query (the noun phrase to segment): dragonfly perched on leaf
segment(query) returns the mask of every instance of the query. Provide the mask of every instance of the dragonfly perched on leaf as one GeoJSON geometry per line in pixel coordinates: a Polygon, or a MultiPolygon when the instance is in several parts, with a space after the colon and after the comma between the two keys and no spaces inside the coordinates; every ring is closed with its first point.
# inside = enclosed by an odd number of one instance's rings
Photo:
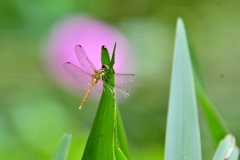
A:
{"type": "MultiPolygon", "coordinates": [[[[129,96],[129,92],[116,85],[115,86],[111,86],[108,82],[104,81],[103,78],[109,71],[109,66],[103,63],[102,68],[101,68],[97,70],[96,68],[86,54],[84,50],[81,45],[76,45],[75,48],[75,53],[78,60],[82,68],[81,68],[70,62],[67,62],[63,64],[63,66],[66,71],[73,79],[82,84],[89,85],[90,85],[80,105],[79,109],[81,109],[85,102],[89,94],[93,87],[98,91],[105,85],[111,92],[118,92],[122,94],[125,97],[129,96]]],[[[121,83],[130,82],[134,79],[135,75],[133,74],[128,74],[114,73],[115,79],[116,79],[116,83],[121,83]]],[[[107,49],[104,46],[103,47],[103,49],[107,49]]]]}

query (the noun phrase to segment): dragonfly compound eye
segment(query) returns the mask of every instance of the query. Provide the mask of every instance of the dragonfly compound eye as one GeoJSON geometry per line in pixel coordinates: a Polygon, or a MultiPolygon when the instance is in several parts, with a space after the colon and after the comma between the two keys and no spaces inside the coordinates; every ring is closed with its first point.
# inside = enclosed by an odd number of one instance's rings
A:
{"type": "Polygon", "coordinates": [[[102,69],[109,69],[108,65],[102,65],[102,69]]]}

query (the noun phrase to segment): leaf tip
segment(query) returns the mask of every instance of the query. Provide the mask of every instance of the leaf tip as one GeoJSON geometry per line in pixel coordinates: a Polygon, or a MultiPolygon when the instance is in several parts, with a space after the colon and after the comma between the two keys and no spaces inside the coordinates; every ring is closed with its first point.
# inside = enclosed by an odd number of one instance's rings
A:
{"type": "Polygon", "coordinates": [[[102,50],[106,50],[106,46],[104,44],[102,47],[102,50]]]}

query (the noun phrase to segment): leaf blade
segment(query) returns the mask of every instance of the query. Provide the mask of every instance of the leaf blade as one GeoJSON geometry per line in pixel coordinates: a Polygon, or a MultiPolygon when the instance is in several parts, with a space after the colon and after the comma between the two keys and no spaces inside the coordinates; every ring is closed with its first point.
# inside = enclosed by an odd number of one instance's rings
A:
{"type": "Polygon", "coordinates": [[[179,18],[177,21],[175,44],[174,59],[172,71],[172,75],[170,92],[169,107],[167,125],[165,156],[166,160],[179,160],[188,158],[189,159],[193,159],[200,160],[201,158],[200,135],[198,118],[195,91],[192,69],[187,41],[186,34],[183,21],[179,18]]]}
{"type": "Polygon", "coordinates": [[[226,135],[224,139],[220,141],[219,145],[214,155],[213,160],[226,160],[224,159],[233,160],[237,160],[239,156],[239,150],[236,146],[235,142],[235,138],[231,135],[229,134],[227,135],[226,135]]]}
{"type": "Polygon", "coordinates": [[[70,145],[71,139],[71,135],[70,133],[66,133],[61,139],[51,159],[52,160],[66,160],[68,153],[70,145]]]}
{"type": "MultiPolygon", "coordinates": [[[[84,152],[82,159],[85,160],[101,160],[105,159],[108,160],[112,160],[116,159],[119,160],[123,159],[125,160],[128,156],[126,140],[125,135],[123,131],[122,123],[120,117],[117,107],[114,92],[105,85],[103,91],[99,105],[94,121],[84,152]],[[124,149],[118,149],[122,147],[124,149]]],[[[114,86],[114,72],[113,67],[115,55],[115,45],[113,55],[111,60],[107,49],[103,45],[102,50],[102,64],[106,64],[109,65],[109,72],[103,77],[103,81],[105,81],[112,86],[114,86]]]]}

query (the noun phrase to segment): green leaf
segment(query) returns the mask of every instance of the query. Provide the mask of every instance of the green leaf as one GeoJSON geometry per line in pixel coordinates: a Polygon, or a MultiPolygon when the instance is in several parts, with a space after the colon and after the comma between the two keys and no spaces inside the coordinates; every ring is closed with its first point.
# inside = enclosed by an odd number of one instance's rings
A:
{"type": "Polygon", "coordinates": [[[236,146],[235,138],[231,135],[229,134],[225,136],[225,137],[220,143],[217,149],[213,158],[213,160],[238,160],[239,154],[239,150],[236,146]]]}
{"type": "Polygon", "coordinates": [[[52,157],[51,160],[66,160],[68,153],[70,145],[71,139],[71,135],[70,133],[66,133],[61,139],[55,151],[55,152],[52,157]]]}
{"type": "Polygon", "coordinates": [[[115,52],[116,48],[116,44],[115,42],[113,52],[110,64],[110,68],[114,69],[113,68],[113,66],[115,62],[115,52]]]}
{"type": "MultiPolygon", "coordinates": [[[[126,140],[124,130],[122,126],[122,122],[118,110],[116,103],[115,96],[114,92],[105,85],[103,91],[99,105],[89,137],[85,149],[82,159],[85,160],[113,160],[115,159],[120,160],[124,159],[124,160],[129,158],[128,153],[126,140]]],[[[110,60],[108,50],[104,47],[102,47],[102,65],[107,64],[109,67],[109,71],[103,78],[103,80],[112,86],[114,86],[114,72],[113,67],[115,55],[115,49],[114,49],[111,61],[110,60]]]]}
{"type": "Polygon", "coordinates": [[[121,118],[119,112],[118,108],[117,110],[117,115],[116,113],[117,119],[116,118],[117,122],[117,127],[115,131],[115,137],[116,143],[114,143],[115,145],[115,154],[117,158],[117,160],[125,160],[129,159],[129,155],[127,146],[127,142],[125,136],[125,132],[123,127],[121,118]]]}
{"type": "Polygon", "coordinates": [[[201,151],[200,136],[197,107],[194,82],[191,63],[190,58],[186,34],[183,21],[178,17],[177,24],[175,42],[174,58],[172,72],[171,84],[169,106],[167,125],[166,139],[165,148],[165,160],[183,160],[188,159],[201,160],[201,151]]]}
{"type": "Polygon", "coordinates": [[[198,83],[196,82],[197,97],[198,97],[200,104],[201,102],[201,107],[208,124],[210,132],[211,132],[212,138],[215,145],[216,147],[219,142],[228,132],[228,130],[220,115],[215,108],[211,102],[202,86],[198,83]]]}
{"type": "Polygon", "coordinates": [[[102,54],[101,58],[102,64],[109,64],[110,62],[110,58],[109,53],[106,47],[104,46],[102,46],[102,50],[101,54],[102,54]]]}
{"type": "Polygon", "coordinates": [[[195,51],[193,45],[194,42],[189,33],[188,40],[190,48],[190,53],[192,64],[195,82],[195,86],[197,95],[197,97],[201,105],[200,105],[204,115],[211,134],[212,136],[213,141],[216,147],[221,139],[228,133],[228,130],[222,118],[218,112],[215,108],[213,104],[210,100],[205,89],[204,84],[197,60],[195,51]]]}

